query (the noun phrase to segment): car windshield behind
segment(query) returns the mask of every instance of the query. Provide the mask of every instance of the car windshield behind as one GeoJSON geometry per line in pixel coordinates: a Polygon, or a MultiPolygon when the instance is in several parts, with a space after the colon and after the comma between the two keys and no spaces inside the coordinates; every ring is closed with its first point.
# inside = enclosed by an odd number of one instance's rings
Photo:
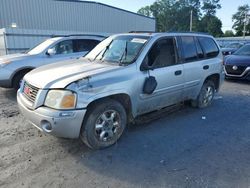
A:
{"type": "Polygon", "coordinates": [[[30,55],[34,55],[38,54],[42,52],[52,44],[55,42],[55,39],[49,39],[47,40],[46,40],[43,42],[39,44],[33,48],[32,48],[28,51],[26,52],[30,55]]]}
{"type": "Polygon", "coordinates": [[[233,54],[235,55],[245,55],[249,56],[250,54],[250,44],[246,45],[245,45],[239,49],[233,54]]]}
{"type": "Polygon", "coordinates": [[[110,37],[102,42],[85,57],[91,60],[100,60],[102,61],[114,63],[129,64],[133,63],[136,58],[145,44],[149,38],[148,36],[142,36],[132,35],[134,36],[128,35],[124,35],[122,36],[110,37]]]}

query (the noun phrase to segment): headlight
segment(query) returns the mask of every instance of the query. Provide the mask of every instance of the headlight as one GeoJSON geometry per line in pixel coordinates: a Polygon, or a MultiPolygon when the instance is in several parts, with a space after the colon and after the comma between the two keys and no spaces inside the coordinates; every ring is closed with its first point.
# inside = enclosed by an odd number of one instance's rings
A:
{"type": "Polygon", "coordinates": [[[77,97],[76,93],[73,92],[68,90],[50,90],[47,95],[45,100],[45,104],[44,105],[51,108],[58,109],[74,109],[76,106],[76,101],[77,97]]]}

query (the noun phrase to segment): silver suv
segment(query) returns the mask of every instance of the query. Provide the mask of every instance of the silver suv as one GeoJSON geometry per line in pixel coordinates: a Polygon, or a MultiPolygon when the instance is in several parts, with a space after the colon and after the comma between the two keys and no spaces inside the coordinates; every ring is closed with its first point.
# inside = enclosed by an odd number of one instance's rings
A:
{"type": "Polygon", "coordinates": [[[70,138],[81,138],[84,143],[94,149],[105,148],[115,143],[121,136],[128,122],[140,115],[172,105],[189,99],[194,107],[204,108],[211,104],[215,93],[219,88],[224,76],[221,52],[213,37],[204,34],[186,33],[141,33],[139,34],[120,34],[112,36],[103,41],[84,58],[68,62],[41,67],[30,72],[25,77],[18,92],[17,98],[20,109],[24,116],[36,127],[40,130],[56,136],[70,138]]]}
{"type": "Polygon", "coordinates": [[[53,63],[60,61],[69,59],[76,58],[86,55],[90,51],[99,43],[106,37],[97,35],[70,35],[72,36],[56,37],[48,39],[31,49],[25,53],[15,54],[3,56],[0,57],[0,87],[9,88],[13,88],[18,89],[20,85],[20,81],[26,73],[37,67],[53,63]]]}

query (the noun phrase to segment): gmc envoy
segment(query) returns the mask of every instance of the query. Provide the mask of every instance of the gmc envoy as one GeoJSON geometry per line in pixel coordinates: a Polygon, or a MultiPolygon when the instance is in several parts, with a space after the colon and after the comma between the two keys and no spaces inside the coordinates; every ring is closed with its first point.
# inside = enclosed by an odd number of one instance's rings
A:
{"type": "Polygon", "coordinates": [[[72,138],[80,138],[89,148],[100,149],[113,145],[121,136],[128,122],[133,121],[137,116],[185,101],[189,100],[194,107],[203,108],[210,105],[224,78],[223,57],[219,48],[213,37],[205,34],[195,33],[131,33],[127,34],[120,34],[109,37],[96,46],[92,51],[83,58],[62,62],[41,67],[32,71],[25,76],[18,91],[17,98],[21,112],[32,124],[40,130],[59,137],[72,138]]]}

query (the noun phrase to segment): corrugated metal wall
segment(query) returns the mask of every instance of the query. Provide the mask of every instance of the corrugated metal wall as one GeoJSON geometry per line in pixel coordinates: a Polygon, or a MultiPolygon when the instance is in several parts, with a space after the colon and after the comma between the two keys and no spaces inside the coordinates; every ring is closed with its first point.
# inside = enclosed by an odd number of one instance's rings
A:
{"type": "Polygon", "coordinates": [[[25,29],[55,30],[89,32],[105,32],[112,33],[127,32],[133,30],[155,31],[155,19],[149,18],[126,11],[98,3],[90,2],[84,2],[64,0],[0,0],[0,28],[9,28],[12,23],[16,23],[18,28],[25,29]]]}

